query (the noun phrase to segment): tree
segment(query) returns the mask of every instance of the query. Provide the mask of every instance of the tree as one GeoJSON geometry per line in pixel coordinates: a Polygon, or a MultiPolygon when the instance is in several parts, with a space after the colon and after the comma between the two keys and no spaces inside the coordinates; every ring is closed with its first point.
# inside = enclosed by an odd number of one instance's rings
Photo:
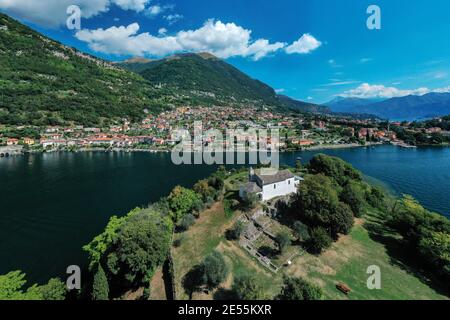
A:
{"type": "Polygon", "coordinates": [[[228,274],[228,268],[222,255],[219,252],[215,251],[213,253],[207,256],[204,260],[201,265],[202,275],[202,281],[204,285],[211,289],[215,288],[227,278],[228,274]]]}
{"type": "Polygon", "coordinates": [[[322,292],[320,288],[306,281],[301,278],[285,277],[283,287],[279,296],[278,295],[278,299],[283,300],[320,300],[322,297],[322,292]]]}
{"type": "Polygon", "coordinates": [[[418,247],[419,251],[429,264],[437,270],[442,276],[446,276],[450,281],[450,234],[442,232],[431,232],[433,231],[425,233],[419,241],[418,247]]]}
{"type": "Polygon", "coordinates": [[[450,281],[450,260],[449,255],[450,235],[450,221],[445,217],[441,215],[429,212],[414,199],[409,196],[405,196],[404,198],[396,202],[391,214],[388,224],[402,235],[405,240],[404,244],[411,250],[419,252],[419,256],[424,264],[428,266],[429,270],[436,274],[444,281],[450,281]]]}
{"type": "Polygon", "coordinates": [[[165,261],[171,244],[173,225],[169,217],[162,217],[161,214],[150,209],[146,209],[128,218],[121,227],[118,234],[113,243],[106,258],[106,267],[118,284],[126,286],[133,285],[139,285],[150,280],[155,269],[165,261]]]}
{"type": "Polygon", "coordinates": [[[245,273],[241,275],[236,276],[233,283],[232,290],[238,300],[264,300],[265,298],[262,286],[261,285],[254,275],[245,273]]]}
{"type": "Polygon", "coordinates": [[[208,180],[201,180],[195,184],[193,188],[193,190],[197,193],[202,196],[204,202],[207,198],[213,194],[213,188],[209,186],[208,180]]]}
{"type": "Polygon", "coordinates": [[[282,253],[283,253],[287,247],[291,244],[291,241],[289,233],[285,231],[280,231],[276,236],[275,240],[279,248],[281,254],[282,253]]]}
{"type": "Polygon", "coordinates": [[[84,246],[83,250],[87,252],[89,256],[89,267],[92,268],[96,266],[100,261],[102,257],[113,242],[113,240],[117,237],[118,231],[127,218],[139,213],[142,209],[136,208],[128,213],[126,216],[120,218],[116,216],[111,217],[106,227],[104,232],[94,238],[89,244],[84,246]]]}
{"type": "Polygon", "coordinates": [[[173,189],[168,198],[168,202],[172,213],[172,218],[174,222],[178,222],[185,215],[192,212],[195,207],[199,203],[200,199],[198,194],[192,190],[184,188],[180,186],[178,186],[173,189]]]}
{"type": "Polygon", "coordinates": [[[39,288],[35,285],[29,288],[25,292],[23,288],[26,282],[25,278],[26,274],[20,271],[12,271],[5,275],[0,275],[0,300],[42,300],[42,296],[38,289],[39,288]]]}
{"type": "Polygon", "coordinates": [[[293,199],[292,205],[292,209],[297,212],[301,220],[306,222],[309,226],[322,226],[329,227],[331,216],[332,216],[339,201],[337,193],[331,179],[323,175],[322,174],[307,177],[304,182],[300,184],[299,190],[293,199]]]}
{"type": "Polygon", "coordinates": [[[240,239],[241,236],[245,229],[245,226],[243,222],[241,221],[237,221],[234,225],[227,233],[227,238],[230,240],[236,240],[240,239]]]}
{"type": "Polygon", "coordinates": [[[336,208],[334,215],[331,216],[330,227],[331,232],[334,239],[338,239],[338,234],[348,234],[353,226],[354,220],[353,214],[351,209],[348,205],[343,203],[339,203],[336,208]]]}
{"type": "Polygon", "coordinates": [[[330,247],[332,243],[332,239],[331,238],[325,229],[321,227],[312,230],[310,240],[309,238],[308,245],[308,249],[313,253],[318,254],[322,253],[322,251],[330,247]]]}
{"type": "Polygon", "coordinates": [[[109,298],[109,286],[107,278],[105,273],[104,270],[101,265],[98,265],[97,271],[94,276],[93,284],[92,297],[93,300],[108,300],[109,298]]]}
{"type": "Polygon", "coordinates": [[[355,217],[362,217],[362,210],[365,202],[365,198],[364,193],[359,183],[355,182],[350,182],[346,185],[345,185],[340,195],[340,200],[345,203],[349,205],[355,217]]]}
{"type": "Polygon", "coordinates": [[[361,173],[348,163],[339,158],[335,157],[328,156],[323,154],[319,154],[313,158],[310,162],[308,166],[309,171],[314,174],[323,174],[329,177],[334,179],[339,185],[343,186],[350,180],[362,181],[362,177],[361,173]]]}
{"type": "Polygon", "coordinates": [[[370,191],[366,193],[366,199],[367,201],[372,207],[377,208],[382,208],[385,196],[385,195],[383,191],[380,187],[371,187],[370,191]]]}
{"type": "Polygon", "coordinates": [[[64,300],[66,296],[67,292],[66,288],[66,284],[63,282],[58,278],[51,278],[47,284],[39,287],[39,290],[42,296],[43,300],[64,300]]]}
{"type": "Polygon", "coordinates": [[[295,170],[298,172],[302,171],[303,167],[302,162],[301,160],[297,159],[295,163],[295,170]]]}
{"type": "Polygon", "coordinates": [[[310,237],[309,230],[308,226],[299,221],[296,221],[293,225],[293,230],[298,239],[302,241],[306,241],[309,240],[310,237]]]}

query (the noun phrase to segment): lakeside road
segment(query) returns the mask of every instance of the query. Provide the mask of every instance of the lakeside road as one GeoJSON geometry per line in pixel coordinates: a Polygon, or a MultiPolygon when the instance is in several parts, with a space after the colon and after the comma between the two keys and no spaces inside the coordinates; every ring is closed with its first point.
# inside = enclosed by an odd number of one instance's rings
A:
{"type": "MultiPolygon", "coordinates": [[[[137,149],[129,148],[109,148],[96,147],[92,148],[83,148],[71,150],[66,148],[49,150],[25,150],[23,147],[20,152],[22,154],[38,154],[42,153],[65,152],[75,152],[73,153],[82,152],[121,152],[154,153],[169,153],[172,151],[170,148],[164,149],[151,149],[135,148],[137,149]]],[[[330,150],[337,149],[360,148],[367,147],[384,145],[384,143],[368,143],[364,145],[357,143],[353,143],[351,144],[327,144],[314,146],[298,149],[283,149],[279,152],[282,153],[303,151],[307,151],[330,150]]],[[[264,150],[257,149],[251,151],[255,152],[268,151],[264,149],[264,150]]],[[[236,152],[248,152],[249,150],[233,150],[236,152]]]]}

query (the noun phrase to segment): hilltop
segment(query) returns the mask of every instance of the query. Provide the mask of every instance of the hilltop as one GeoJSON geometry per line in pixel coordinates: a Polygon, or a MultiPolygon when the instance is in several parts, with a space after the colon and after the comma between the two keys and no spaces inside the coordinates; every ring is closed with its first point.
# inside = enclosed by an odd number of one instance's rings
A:
{"type": "Polygon", "coordinates": [[[118,64],[124,68],[138,73],[153,85],[163,88],[169,88],[190,97],[195,103],[208,105],[225,106],[231,105],[238,106],[253,105],[284,110],[288,109],[303,112],[327,112],[328,108],[295,100],[285,96],[280,96],[276,94],[275,90],[266,84],[245,74],[230,64],[209,53],[202,52],[200,53],[191,53],[179,54],[158,60],[150,60],[142,58],[134,58],[118,64]]]}

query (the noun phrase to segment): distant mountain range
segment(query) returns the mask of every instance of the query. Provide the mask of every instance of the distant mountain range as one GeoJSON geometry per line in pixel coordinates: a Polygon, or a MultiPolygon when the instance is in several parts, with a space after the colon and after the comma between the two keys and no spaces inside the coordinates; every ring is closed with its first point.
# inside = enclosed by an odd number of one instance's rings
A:
{"type": "Polygon", "coordinates": [[[328,107],[334,112],[339,112],[365,114],[372,114],[383,119],[398,120],[418,120],[431,118],[450,114],[450,93],[431,93],[420,96],[412,95],[381,100],[350,98],[345,98],[339,97],[325,104],[328,107]]]}
{"type": "Polygon", "coordinates": [[[270,86],[251,78],[226,62],[208,53],[188,54],[181,54],[158,60],[135,58],[119,63],[112,63],[81,52],[46,37],[4,14],[0,14],[0,124],[41,126],[46,125],[79,124],[90,126],[104,126],[121,121],[124,117],[137,122],[149,112],[157,113],[168,108],[179,106],[209,106],[214,107],[227,106],[240,107],[253,106],[288,112],[294,110],[305,112],[325,112],[329,111],[326,107],[305,103],[282,96],[278,96],[270,86]]]}
{"type": "Polygon", "coordinates": [[[337,97],[324,105],[328,106],[333,112],[342,113],[358,113],[358,108],[378,102],[383,100],[381,99],[371,99],[351,98],[337,97]]]}

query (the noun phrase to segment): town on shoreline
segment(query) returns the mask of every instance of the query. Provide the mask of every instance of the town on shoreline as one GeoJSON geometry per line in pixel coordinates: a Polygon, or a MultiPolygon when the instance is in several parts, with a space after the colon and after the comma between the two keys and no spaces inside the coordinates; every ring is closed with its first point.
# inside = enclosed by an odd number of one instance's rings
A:
{"type": "MultiPolygon", "coordinates": [[[[280,151],[314,150],[357,147],[380,144],[392,144],[404,147],[414,147],[418,145],[448,145],[450,141],[450,132],[438,126],[431,127],[428,122],[392,122],[370,119],[361,119],[332,115],[304,114],[292,112],[291,114],[254,108],[242,109],[231,108],[181,107],[158,115],[148,115],[139,123],[132,123],[126,119],[114,125],[99,127],[90,127],[79,125],[37,127],[31,126],[18,126],[14,127],[0,126],[0,154],[6,156],[14,154],[59,151],[124,151],[147,152],[169,152],[180,140],[173,140],[173,130],[182,128],[191,132],[195,121],[201,121],[205,131],[212,129],[223,132],[228,129],[240,129],[244,132],[251,128],[257,129],[278,130],[280,135],[277,147],[280,151]]],[[[205,134],[202,138],[202,145],[206,146],[214,142],[205,134]]],[[[236,138],[246,140],[245,136],[236,138]]]]}

